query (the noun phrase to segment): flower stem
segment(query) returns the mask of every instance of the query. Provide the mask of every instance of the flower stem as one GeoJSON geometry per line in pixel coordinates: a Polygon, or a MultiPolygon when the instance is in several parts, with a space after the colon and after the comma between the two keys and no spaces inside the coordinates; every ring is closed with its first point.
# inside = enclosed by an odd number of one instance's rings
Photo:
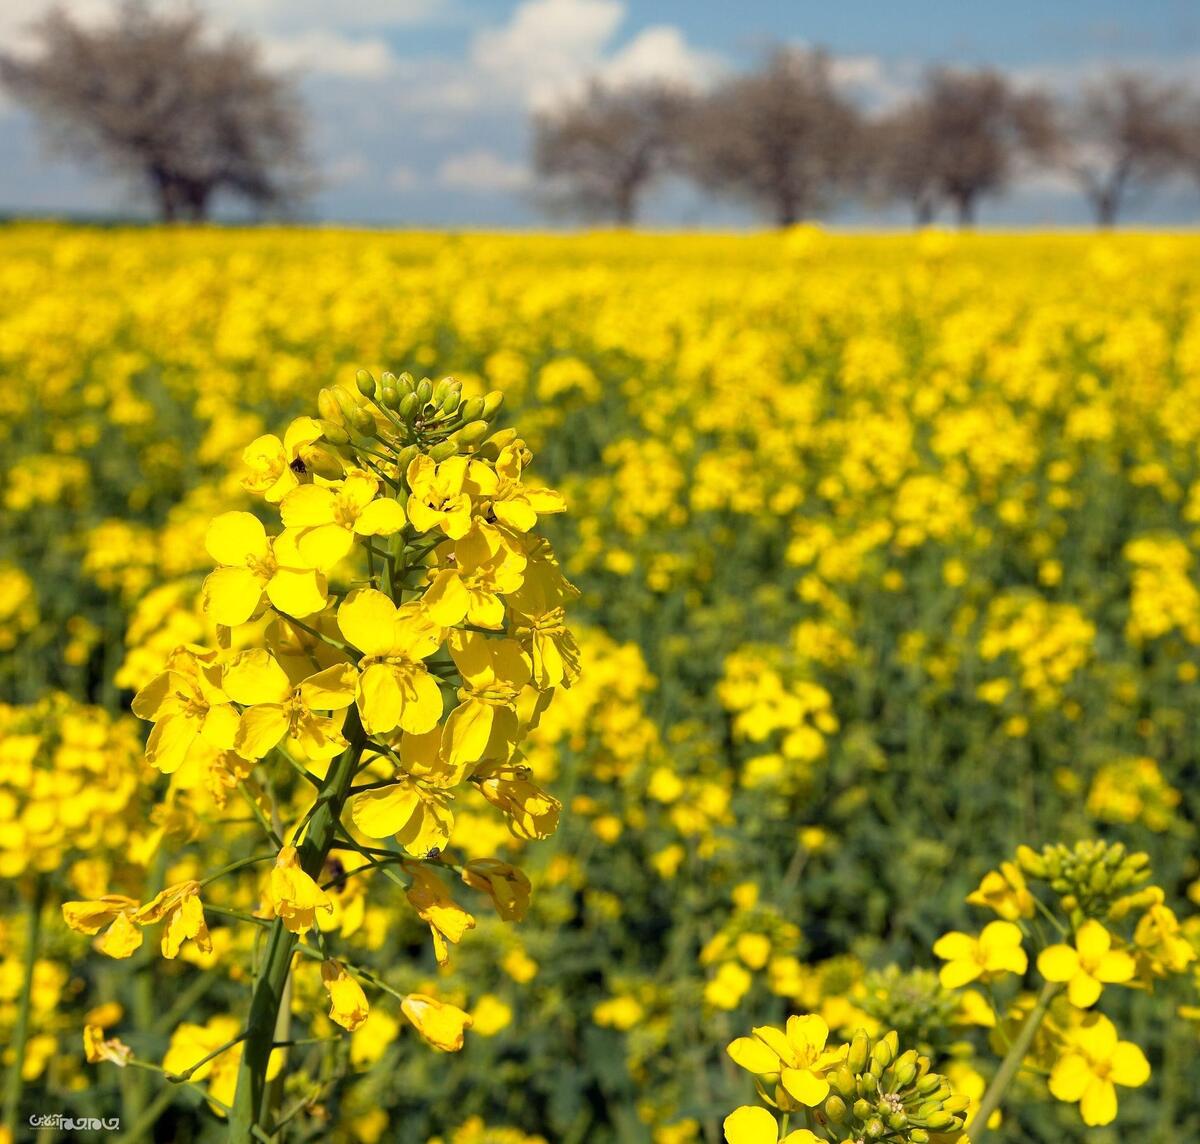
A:
{"type": "MultiPolygon", "coordinates": [[[[279,918],[271,925],[261,972],[256,981],[247,1024],[247,1036],[239,1068],[230,1126],[230,1144],[247,1144],[254,1138],[270,1131],[272,1117],[271,1090],[266,1083],[267,1067],[276,1037],[276,1024],[297,943],[297,935],[288,931],[279,918]]],[[[346,729],[349,745],[328,772],[298,855],[301,869],[312,878],[318,878],[332,844],[343,807],[353,780],[366,737],[355,709],[351,708],[346,729]]]]}
{"type": "Polygon", "coordinates": [[[23,1071],[25,1050],[28,1041],[31,1000],[38,948],[40,941],[41,917],[46,895],[46,880],[40,873],[35,879],[32,897],[27,905],[26,943],[23,972],[23,986],[18,1001],[11,1043],[13,1058],[5,1083],[3,1125],[9,1139],[15,1139],[23,1088],[23,1071]]]}
{"type": "Polygon", "coordinates": [[[999,1106],[1009,1085],[1018,1071],[1048,1010],[1051,1001],[1061,988],[1060,983],[1046,982],[1032,1010],[1017,1034],[984,1096],[977,1112],[966,1132],[973,1144],[978,1144],[988,1132],[988,1121],[999,1106]]]}

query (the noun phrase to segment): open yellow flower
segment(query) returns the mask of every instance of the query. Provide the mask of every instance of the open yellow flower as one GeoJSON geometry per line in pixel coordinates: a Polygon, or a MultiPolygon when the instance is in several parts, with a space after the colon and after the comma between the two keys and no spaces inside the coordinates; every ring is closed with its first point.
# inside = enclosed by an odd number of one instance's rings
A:
{"type": "Polygon", "coordinates": [[[295,686],[279,663],[265,649],[253,649],[235,655],[224,668],[221,684],[231,699],[245,707],[240,717],[233,745],[238,754],[249,760],[263,758],[287,735],[297,741],[305,757],[323,761],[337,754],[347,745],[341,731],[346,709],[353,704],[358,676],[353,664],[343,663],[310,675],[295,686]],[[317,711],[338,711],[339,716],[318,715],[317,711]]]}
{"type": "Polygon", "coordinates": [[[523,921],[530,902],[531,886],[529,879],[522,871],[508,863],[496,858],[477,858],[467,862],[461,871],[462,880],[471,887],[490,896],[500,917],[506,920],[523,921]]]}
{"type": "Polygon", "coordinates": [[[397,727],[417,735],[431,731],[441,719],[443,704],[438,684],[423,662],[439,648],[443,634],[418,603],[398,607],[384,593],[369,588],[352,591],[338,608],[337,621],[344,638],[363,653],[355,696],[364,727],[370,734],[383,734],[397,727]]]}
{"type": "Polygon", "coordinates": [[[530,667],[518,643],[508,639],[492,639],[483,634],[455,629],[450,634],[448,647],[465,685],[459,692],[460,703],[447,718],[443,733],[442,751],[450,766],[466,765],[485,760],[508,760],[518,736],[519,724],[516,704],[517,696],[530,679],[530,667]]]}
{"type": "Polygon", "coordinates": [[[821,1144],[820,1138],[807,1129],[798,1129],[789,1133],[780,1141],[778,1124],[775,1117],[766,1109],[760,1106],[742,1106],[726,1117],[723,1123],[724,1135],[728,1144],[821,1144]]]}
{"type": "Polygon", "coordinates": [[[287,844],[280,850],[269,878],[269,895],[274,912],[291,932],[300,933],[313,927],[317,909],[332,912],[333,904],[329,897],[300,866],[296,848],[287,844]]]}
{"type": "Polygon", "coordinates": [[[137,923],[144,926],[164,921],[161,939],[161,951],[165,958],[172,959],[177,956],[184,940],[192,939],[203,953],[211,952],[212,944],[205,920],[197,881],[190,880],[169,886],[140,908],[134,916],[137,923]]]}
{"type": "Polygon", "coordinates": [[[941,967],[939,977],[944,988],[953,989],[976,980],[989,981],[1009,973],[1023,974],[1028,966],[1028,958],[1022,946],[1022,934],[1019,927],[1008,921],[995,921],[986,925],[978,937],[956,931],[943,935],[933,946],[934,954],[948,963],[941,967]]]}
{"type": "Polygon", "coordinates": [[[803,1107],[817,1107],[828,1095],[831,1087],[825,1075],[842,1063],[848,1051],[847,1045],[833,1050],[826,1049],[829,1032],[827,1024],[819,1015],[790,1016],[784,1030],[768,1026],[754,1027],[752,1037],[737,1038],[728,1047],[728,1054],[738,1065],[759,1076],[779,1074],[779,1090],[777,1100],[780,1108],[788,1112],[803,1107]]]}
{"type": "Polygon", "coordinates": [[[1081,1118],[1088,1127],[1110,1124],[1117,1116],[1117,1100],[1115,1086],[1140,1087],[1150,1078],[1150,1067],[1142,1050],[1132,1042],[1119,1041],[1115,1026],[1108,1018],[1093,1011],[1076,1027],[1063,1033],[1065,1048],[1051,1071],[1049,1086],[1051,1093],[1062,1102],[1079,1102],[1081,1118]]]}
{"type": "Polygon", "coordinates": [[[257,517],[249,513],[236,511],[220,514],[211,522],[206,537],[206,550],[219,566],[204,580],[203,591],[206,611],[217,623],[232,627],[247,622],[262,607],[264,596],[281,612],[301,618],[321,610],[326,604],[327,586],[324,575],[306,564],[297,547],[295,533],[286,531],[272,540],[257,517]]]}
{"type": "Polygon", "coordinates": [[[486,467],[463,456],[454,456],[437,465],[428,455],[420,454],[411,461],[406,472],[406,479],[411,492],[407,505],[408,517],[414,528],[423,533],[439,527],[450,539],[458,539],[466,535],[471,523],[472,502],[464,487],[470,462],[473,471],[491,472],[486,467]]]}
{"type": "Polygon", "coordinates": [[[470,1015],[457,1007],[423,994],[410,994],[401,1002],[401,1009],[404,1015],[428,1042],[441,1050],[450,1052],[461,1050],[464,1042],[464,1030],[474,1024],[470,1015]]]}
{"type": "Polygon", "coordinates": [[[519,532],[527,532],[536,526],[539,515],[560,513],[566,511],[566,504],[561,494],[551,489],[531,487],[521,484],[522,464],[522,451],[511,443],[502,450],[495,464],[494,476],[487,470],[488,477],[481,484],[481,495],[490,501],[492,513],[499,522],[519,532]]]}
{"type": "Polygon", "coordinates": [[[424,866],[406,862],[403,867],[414,879],[405,894],[420,918],[428,924],[432,932],[436,959],[440,965],[445,965],[449,959],[447,942],[458,944],[466,932],[475,927],[475,918],[453,901],[445,885],[439,877],[424,866]]]}
{"type": "Polygon", "coordinates": [[[63,918],[68,927],[77,932],[92,935],[107,927],[95,944],[96,949],[107,956],[119,959],[129,957],[141,946],[144,937],[132,918],[140,906],[137,900],[121,895],[110,894],[94,900],[65,902],[62,907],[63,918]]]}
{"type": "Polygon", "coordinates": [[[513,593],[521,587],[527,560],[495,526],[476,519],[467,534],[459,540],[440,546],[437,552],[440,567],[433,574],[429,587],[422,598],[422,602],[435,622],[447,628],[464,621],[478,627],[498,629],[503,628],[505,612],[502,596],[513,593]]]}
{"type": "Polygon", "coordinates": [[[164,670],[137,693],[132,702],[132,710],[140,719],[155,722],[146,747],[146,759],[162,773],[172,774],[186,763],[208,765],[221,752],[232,749],[238,726],[238,715],[220,684],[221,669],[215,653],[182,648],[171,655],[164,670]]]}
{"type": "Polygon", "coordinates": [[[125,1068],[133,1055],[132,1049],[117,1038],[105,1039],[103,1030],[99,1025],[86,1024],[83,1033],[83,1042],[86,1061],[90,1063],[110,1062],[121,1068],[125,1068]]]}
{"type": "Polygon", "coordinates": [[[351,470],[340,485],[332,487],[304,485],[289,493],[280,504],[281,519],[288,530],[295,530],[297,550],[307,565],[325,571],[331,569],[351,551],[356,536],[391,535],[405,526],[406,518],[403,507],[397,501],[384,497],[375,499],[381,483],[377,477],[361,470],[351,470]]]}
{"type": "Polygon", "coordinates": [[[580,674],[580,651],[575,638],[566,625],[565,605],[578,592],[559,572],[556,565],[541,559],[530,559],[522,585],[508,598],[508,606],[515,628],[515,633],[530,657],[533,681],[539,689],[545,690],[562,685],[569,687],[580,674]]]}
{"type": "Polygon", "coordinates": [[[334,960],[322,961],[321,970],[322,981],[329,994],[331,1003],[330,1018],[347,1030],[353,1031],[365,1022],[369,1014],[369,1004],[362,988],[340,963],[334,960]]]}
{"type": "Polygon", "coordinates": [[[525,770],[510,767],[498,766],[476,774],[477,787],[486,800],[505,814],[511,831],[517,838],[527,841],[549,838],[557,828],[562,805],[558,800],[530,780],[525,770]]]}
{"type": "Polygon", "coordinates": [[[1047,981],[1067,984],[1070,1003],[1080,1009],[1089,1008],[1100,998],[1104,984],[1122,983],[1132,980],[1136,971],[1136,962],[1127,952],[1112,949],[1112,937],[1098,921],[1088,920],[1076,930],[1074,948],[1066,944],[1056,944],[1042,951],[1037,960],[1038,970],[1047,981]]]}
{"type": "MultiPolygon", "coordinates": [[[[285,432],[283,442],[275,435],[260,436],[244,449],[242,457],[249,470],[241,483],[247,491],[263,496],[268,503],[276,504],[289,492],[300,484],[300,480],[309,470],[305,457],[312,452],[323,431],[319,423],[311,417],[299,417],[292,421],[285,432]]],[[[333,456],[326,450],[319,450],[323,458],[333,456]]]]}
{"type": "Polygon", "coordinates": [[[1014,862],[1002,862],[999,870],[985,873],[979,888],[966,897],[966,903],[990,908],[1003,919],[1014,922],[1021,918],[1031,918],[1035,910],[1033,898],[1028,888],[1023,873],[1014,862]]]}

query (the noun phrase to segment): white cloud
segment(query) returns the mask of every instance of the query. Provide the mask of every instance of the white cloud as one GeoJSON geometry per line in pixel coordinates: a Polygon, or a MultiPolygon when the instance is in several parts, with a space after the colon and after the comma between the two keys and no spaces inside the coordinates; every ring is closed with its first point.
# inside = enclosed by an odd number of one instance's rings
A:
{"type": "Polygon", "coordinates": [[[326,185],[340,186],[361,181],[370,173],[370,166],[365,156],[359,153],[352,153],[332,159],[325,163],[322,170],[322,180],[326,185]]]}
{"type": "Polygon", "coordinates": [[[396,61],[387,42],[378,38],[354,39],[326,29],[314,29],[295,36],[267,36],[262,38],[263,57],[270,67],[299,71],[311,75],[326,75],[369,79],[384,76],[392,70],[396,61]]]}
{"type": "Polygon", "coordinates": [[[419,185],[419,177],[416,171],[408,166],[398,165],[391,170],[387,179],[388,185],[394,190],[402,192],[410,190],[419,185]]]}
{"type": "Polygon", "coordinates": [[[688,89],[702,89],[710,85],[724,70],[724,62],[718,54],[692,48],[679,28],[672,25],[657,25],[645,29],[628,44],[602,65],[598,72],[602,79],[617,85],[653,81],[659,81],[688,89]]]}
{"type": "Polygon", "coordinates": [[[478,193],[518,191],[528,186],[531,180],[531,173],[525,165],[507,159],[492,151],[484,149],[479,149],[449,157],[443,161],[437,172],[438,183],[450,188],[478,193]]]}
{"type": "Polygon", "coordinates": [[[552,92],[597,68],[603,52],[625,15],[625,5],[619,0],[526,0],[515,9],[508,23],[501,28],[484,30],[476,35],[471,47],[471,63],[484,80],[536,103],[552,92]]]}

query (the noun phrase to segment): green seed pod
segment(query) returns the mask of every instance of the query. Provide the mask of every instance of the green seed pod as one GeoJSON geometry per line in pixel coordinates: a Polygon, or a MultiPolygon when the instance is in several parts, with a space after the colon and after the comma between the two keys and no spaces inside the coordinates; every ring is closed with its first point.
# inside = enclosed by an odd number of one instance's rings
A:
{"type": "Polygon", "coordinates": [[[436,462],[440,462],[453,456],[459,451],[456,442],[450,440],[446,440],[439,443],[431,448],[428,455],[436,462]]]}
{"type": "Polygon", "coordinates": [[[419,399],[416,394],[410,392],[404,395],[399,403],[398,412],[402,420],[406,423],[411,424],[414,419],[419,406],[419,399]]]}
{"type": "Polygon", "coordinates": [[[504,401],[504,394],[500,391],[491,391],[483,398],[483,409],[482,416],[489,421],[493,419],[499,411],[504,401]]]}
{"type": "Polygon", "coordinates": [[[380,400],[383,406],[388,409],[393,411],[397,409],[401,400],[399,391],[394,386],[384,385],[381,387],[380,396],[380,400]]]}
{"type": "Polygon", "coordinates": [[[835,1095],[830,1095],[826,1101],[824,1107],[825,1113],[833,1123],[840,1123],[846,1118],[848,1111],[845,1101],[839,1096],[835,1095]]]}
{"type": "Polygon", "coordinates": [[[472,445],[477,444],[485,438],[490,430],[490,426],[487,421],[477,420],[466,424],[456,435],[462,445],[472,445]]]}
{"type": "Polygon", "coordinates": [[[323,439],[336,446],[349,444],[350,438],[342,424],[323,419],[319,422],[321,426],[323,439]]]}
{"type": "Polygon", "coordinates": [[[484,402],[481,398],[475,397],[463,402],[460,409],[460,413],[465,423],[479,419],[482,415],[484,406],[484,402]]]}
{"type": "Polygon", "coordinates": [[[860,1029],[854,1035],[849,1050],[846,1063],[851,1072],[857,1074],[862,1073],[866,1067],[870,1055],[871,1047],[870,1039],[865,1031],[860,1029]]]}
{"type": "Polygon", "coordinates": [[[360,393],[365,397],[373,399],[376,392],[376,383],[374,378],[370,372],[364,369],[359,369],[356,374],[356,385],[360,393]]]}
{"type": "Polygon", "coordinates": [[[417,386],[415,391],[420,405],[424,406],[430,402],[433,392],[432,384],[428,378],[424,378],[417,386]]]}

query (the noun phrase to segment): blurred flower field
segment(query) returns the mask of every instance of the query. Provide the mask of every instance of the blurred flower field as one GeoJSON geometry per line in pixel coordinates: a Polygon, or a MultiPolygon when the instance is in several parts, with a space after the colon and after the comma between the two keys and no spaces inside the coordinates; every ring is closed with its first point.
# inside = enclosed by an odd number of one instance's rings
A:
{"type": "MultiPolygon", "coordinates": [[[[215,516],[238,511],[273,520],[278,500],[242,458],[250,444],[313,412],[322,387],[354,389],[359,368],[459,380],[463,402],[502,390],[500,425],[516,427],[533,457],[527,480],[564,574],[580,591],[569,610],[582,665],[573,687],[533,657],[534,684],[555,700],[528,728],[523,759],[548,798],[461,797],[431,863],[517,863],[533,884],[527,908],[493,886],[448,917],[365,857],[329,876],[330,905],[313,925],[363,970],[370,1016],[326,960],[299,958],[288,982],[281,1140],[717,1144],[731,1109],[752,1103],[762,1048],[726,1046],[796,1014],[817,1014],[837,1044],[880,1046],[893,1029],[975,1107],[1045,979],[1065,989],[1028,1066],[1018,1073],[990,1140],[1172,1142],[1200,1137],[1200,979],[1192,946],[1200,947],[1200,657],[1200,237],[1162,234],[836,236],[805,226],[774,236],[473,236],[311,230],[91,230],[25,225],[0,229],[0,1028],[10,1137],[25,1140],[29,1115],[120,1116],[131,1140],[222,1140],[242,1047],[202,1059],[237,1035],[262,955],[261,927],[291,898],[251,860],[254,836],[305,792],[235,769],[216,783],[151,767],[131,702],[179,647],[225,640],[201,604],[215,516]],[[1098,1019],[1081,966],[1095,913],[1069,924],[1079,943],[1039,941],[1023,874],[1055,884],[1041,847],[1094,839],[1144,854],[1160,893],[1131,902],[1094,884],[1129,972],[1110,964],[1098,1019]],[[63,904],[125,894],[133,906],[231,867],[172,955],[152,937],[117,961],[64,921],[63,904]],[[1120,1116],[1108,1125],[1062,1070],[1096,1054],[1097,1039],[1143,1049],[1150,1078],[1117,1075],[1120,1116]],[[959,939],[999,920],[1028,948],[990,960],[959,939]],[[429,1013],[470,1020],[459,1052],[452,1035],[429,1013]],[[126,1051],[194,1084],[124,1064],[126,1051]],[[568,511],[547,509],[542,485],[561,491],[568,511]]],[[[749,1113],[738,1142],[776,1139],[749,1113]]],[[[800,1047],[826,1044],[805,1024],[800,1047]]]]}

